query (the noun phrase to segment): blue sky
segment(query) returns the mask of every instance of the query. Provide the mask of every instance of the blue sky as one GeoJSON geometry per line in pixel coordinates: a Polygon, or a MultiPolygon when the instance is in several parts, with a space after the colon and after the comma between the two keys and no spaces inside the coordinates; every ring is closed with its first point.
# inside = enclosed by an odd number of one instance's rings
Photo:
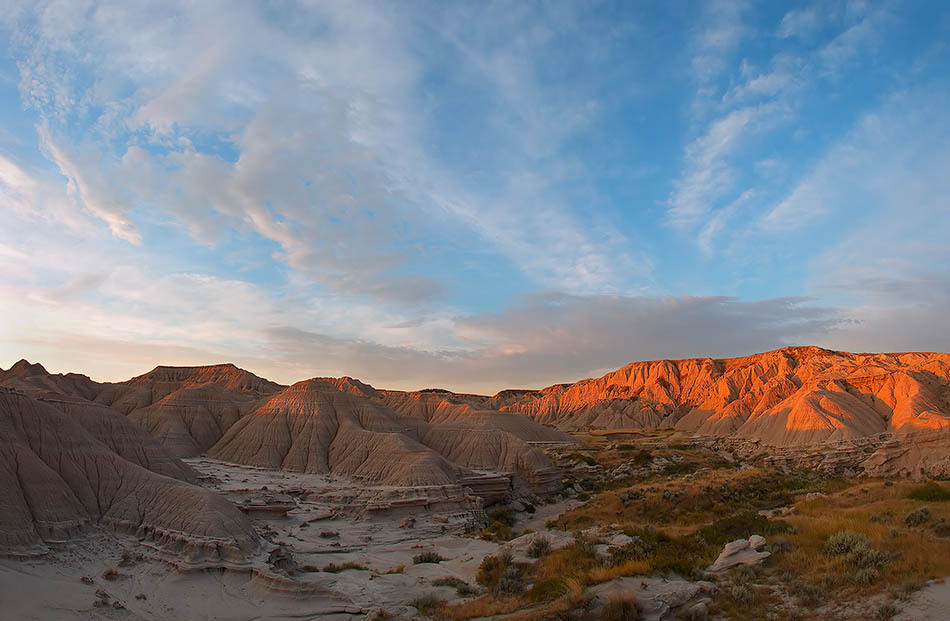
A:
{"type": "Polygon", "coordinates": [[[0,3],[0,367],[27,356],[57,371],[80,370],[98,379],[123,379],[156,365],[232,361],[278,381],[345,373],[385,387],[435,386],[490,392],[507,386],[539,386],[591,375],[640,359],[739,355],[795,343],[865,351],[950,349],[950,10],[946,2],[444,2],[106,3],[73,1],[0,3]]]}

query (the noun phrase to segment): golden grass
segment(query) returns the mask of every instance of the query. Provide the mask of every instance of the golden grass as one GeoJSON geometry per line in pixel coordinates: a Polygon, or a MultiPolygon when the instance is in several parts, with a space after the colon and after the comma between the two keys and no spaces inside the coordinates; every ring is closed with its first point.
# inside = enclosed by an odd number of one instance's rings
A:
{"type": "Polygon", "coordinates": [[[510,613],[525,607],[527,601],[520,597],[495,598],[490,595],[485,595],[475,599],[455,604],[445,606],[440,612],[440,618],[460,620],[510,613]]]}
{"type": "Polygon", "coordinates": [[[652,571],[652,567],[649,561],[637,561],[631,560],[612,567],[600,567],[592,569],[587,575],[587,584],[597,584],[621,577],[641,575],[649,575],[652,571]]]}

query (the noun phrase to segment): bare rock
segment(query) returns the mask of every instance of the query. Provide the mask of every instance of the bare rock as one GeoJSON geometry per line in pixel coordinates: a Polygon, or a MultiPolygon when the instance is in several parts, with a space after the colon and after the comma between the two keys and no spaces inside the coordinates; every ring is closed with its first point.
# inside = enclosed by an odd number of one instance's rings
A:
{"type": "Polygon", "coordinates": [[[719,573],[742,565],[753,566],[759,564],[769,557],[770,553],[766,551],[761,551],[765,544],[765,539],[757,535],[752,535],[749,540],[741,539],[726,544],[716,561],[706,570],[711,573],[719,573]]]}

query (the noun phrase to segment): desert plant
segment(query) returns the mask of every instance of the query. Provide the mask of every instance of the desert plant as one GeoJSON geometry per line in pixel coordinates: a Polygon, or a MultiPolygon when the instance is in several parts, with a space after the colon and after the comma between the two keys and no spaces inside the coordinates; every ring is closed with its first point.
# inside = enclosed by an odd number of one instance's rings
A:
{"type": "Polygon", "coordinates": [[[945,502],[950,501],[950,490],[932,481],[923,485],[915,487],[909,492],[908,497],[912,499],[927,502],[945,502]]]}
{"type": "Polygon", "coordinates": [[[534,538],[528,547],[527,554],[530,558],[538,559],[549,553],[551,549],[550,541],[542,535],[534,538]]]}
{"type": "Polygon", "coordinates": [[[854,582],[860,585],[868,586],[876,582],[880,575],[879,570],[875,567],[871,566],[869,567],[862,567],[857,570],[854,575],[854,582]]]}
{"type": "Polygon", "coordinates": [[[729,592],[732,598],[738,603],[745,604],[751,601],[754,597],[754,592],[748,584],[741,583],[739,584],[734,584],[730,587],[729,592]]]}
{"type": "Polygon", "coordinates": [[[636,465],[642,466],[647,464],[652,461],[652,455],[649,451],[645,450],[640,450],[634,455],[633,460],[636,465]]]}
{"type": "Polygon", "coordinates": [[[797,597],[803,606],[810,608],[815,607],[824,602],[828,595],[828,590],[822,584],[797,582],[792,584],[791,592],[797,597]]]}
{"type": "Polygon", "coordinates": [[[498,507],[488,512],[488,517],[495,522],[499,522],[509,527],[513,525],[515,521],[515,516],[513,511],[507,507],[498,507]]]}
{"type": "Polygon", "coordinates": [[[895,617],[900,611],[894,604],[889,603],[881,605],[877,610],[874,618],[878,621],[889,621],[895,617]]]}
{"type": "Polygon", "coordinates": [[[848,530],[843,530],[835,533],[828,538],[824,544],[824,548],[827,553],[839,555],[846,554],[859,547],[866,548],[870,546],[870,541],[865,535],[848,530]]]}
{"type": "Polygon", "coordinates": [[[431,615],[442,609],[445,605],[445,601],[441,599],[434,593],[429,593],[418,598],[409,603],[416,608],[421,615],[431,615]]]}
{"type": "Polygon", "coordinates": [[[502,595],[516,595],[521,594],[524,590],[523,572],[520,568],[514,565],[508,565],[501,574],[497,588],[497,592],[502,595]]]}
{"type": "Polygon", "coordinates": [[[494,590],[497,586],[503,572],[511,562],[512,558],[511,554],[507,551],[503,551],[496,556],[491,555],[484,557],[479,567],[476,577],[476,582],[485,587],[494,590]]]}
{"type": "Polygon", "coordinates": [[[920,526],[930,521],[931,517],[931,513],[929,507],[921,507],[907,514],[904,521],[906,525],[911,527],[920,526]]]}
{"type": "Polygon", "coordinates": [[[640,614],[636,604],[636,600],[632,596],[612,598],[604,607],[599,618],[603,621],[636,621],[640,619],[640,614]]]}
{"type": "Polygon", "coordinates": [[[450,587],[455,588],[458,596],[461,597],[468,597],[477,593],[477,590],[464,581],[454,576],[450,576],[437,579],[432,582],[432,586],[443,587],[450,587]]]}
{"type": "Polygon", "coordinates": [[[418,554],[413,557],[413,564],[434,563],[439,563],[444,560],[447,560],[437,553],[433,551],[425,551],[418,554]]]}
{"type": "Polygon", "coordinates": [[[335,531],[323,531],[318,535],[322,538],[337,538],[339,537],[339,533],[335,531]]]}
{"type": "Polygon", "coordinates": [[[550,601],[558,598],[566,592],[566,586],[562,579],[555,578],[537,581],[531,588],[528,593],[528,597],[534,602],[550,601]]]}
{"type": "Polygon", "coordinates": [[[366,571],[368,568],[358,563],[350,561],[340,564],[331,563],[323,568],[323,571],[327,573],[339,573],[346,570],[359,570],[366,571]]]}
{"type": "Polygon", "coordinates": [[[946,518],[940,518],[935,522],[933,527],[935,534],[939,537],[950,537],[950,519],[946,518]]]}

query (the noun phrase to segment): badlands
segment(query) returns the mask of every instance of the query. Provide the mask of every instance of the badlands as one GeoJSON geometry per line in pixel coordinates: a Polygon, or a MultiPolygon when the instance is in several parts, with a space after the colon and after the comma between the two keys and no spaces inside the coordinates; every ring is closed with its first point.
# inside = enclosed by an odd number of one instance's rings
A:
{"type": "Polygon", "coordinates": [[[431,389],[409,392],[378,389],[350,377],[309,379],[284,387],[229,364],[199,367],[160,367],[124,382],[103,384],[76,373],[56,374],[23,360],[0,375],[0,619],[787,619],[948,618],[950,601],[942,579],[950,574],[950,449],[950,353],[857,354],[799,346],[740,358],[637,362],[597,378],[535,390],[505,390],[491,397],[431,389]]]}

